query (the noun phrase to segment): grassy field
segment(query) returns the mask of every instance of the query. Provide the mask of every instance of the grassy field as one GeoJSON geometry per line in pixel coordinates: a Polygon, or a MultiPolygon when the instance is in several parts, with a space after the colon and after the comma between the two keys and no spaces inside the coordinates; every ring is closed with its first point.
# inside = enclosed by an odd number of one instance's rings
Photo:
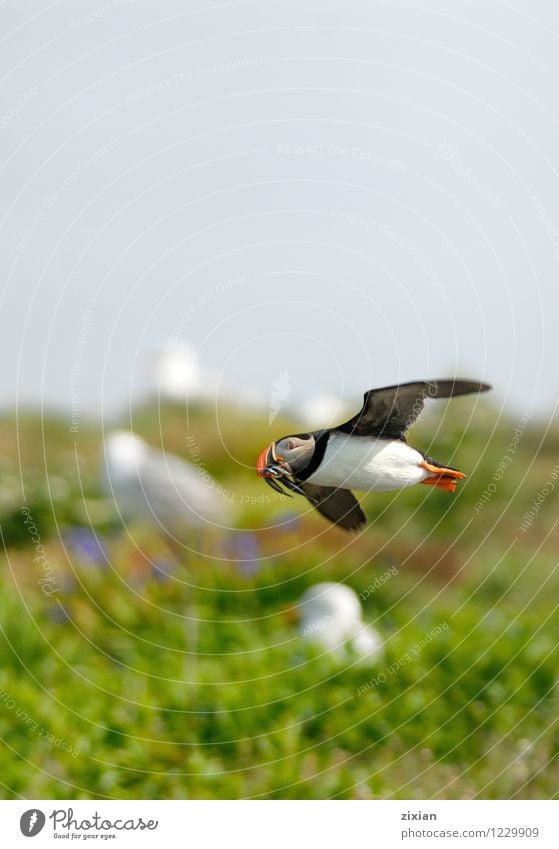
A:
{"type": "Polygon", "coordinates": [[[371,525],[357,538],[330,527],[300,499],[279,498],[253,475],[255,455],[272,438],[290,430],[288,422],[245,419],[232,410],[217,426],[209,414],[145,406],[134,413],[133,428],[150,442],[188,458],[188,437],[194,436],[202,461],[227,492],[236,516],[235,531],[197,535],[178,558],[154,532],[144,527],[120,528],[97,486],[101,428],[83,423],[79,433],[69,433],[68,421],[30,414],[0,419],[0,523],[4,547],[0,574],[2,794],[4,798],[418,798],[552,798],[559,788],[559,753],[557,508],[559,503],[559,429],[517,416],[504,420],[492,406],[464,399],[440,406],[415,429],[410,441],[470,475],[455,496],[426,487],[363,499],[371,525]],[[364,617],[386,640],[384,658],[369,668],[353,658],[344,664],[299,638],[294,605],[307,587],[323,580],[344,582],[363,596],[364,617]]]}

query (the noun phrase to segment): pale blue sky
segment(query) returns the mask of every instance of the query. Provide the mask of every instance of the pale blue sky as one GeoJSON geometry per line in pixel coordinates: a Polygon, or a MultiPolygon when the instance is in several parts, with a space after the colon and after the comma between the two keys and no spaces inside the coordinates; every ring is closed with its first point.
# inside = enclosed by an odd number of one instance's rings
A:
{"type": "Polygon", "coordinates": [[[330,0],[275,0],[214,4],[133,0],[30,2],[0,6],[0,163],[1,264],[3,277],[0,400],[3,409],[20,403],[111,412],[147,392],[151,351],[177,331],[226,384],[245,385],[266,398],[282,369],[289,369],[295,400],[322,391],[359,398],[365,388],[409,379],[463,374],[493,381],[499,402],[549,415],[557,400],[559,348],[559,9],[552,2],[418,2],[330,0]]]}

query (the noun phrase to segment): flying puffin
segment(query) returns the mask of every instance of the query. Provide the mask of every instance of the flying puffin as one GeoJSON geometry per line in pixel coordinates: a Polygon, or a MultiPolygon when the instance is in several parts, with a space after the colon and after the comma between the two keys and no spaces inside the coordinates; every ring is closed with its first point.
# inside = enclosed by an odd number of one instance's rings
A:
{"type": "Polygon", "coordinates": [[[331,522],[347,530],[358,530],[366,523],[366,517],[351,490],[355,489],[367,492],[383,492],[401,489],[420,483],[434,486],[453,493],[459,480],[467,476],[463,473],[436,461],[407,444],[406,432],[419,416],[427,399],[443,398],[487,391],[492,387],[483,382],[458,379],[413,382],[367,391],[364,396],[364,403],[360,412],[345,423],[333,428],[284,437],[268,446],[258,457],[256,471],[277,492],[284,493],[280,483],[292,492],[305,496],[316,509],[331,522]]]}

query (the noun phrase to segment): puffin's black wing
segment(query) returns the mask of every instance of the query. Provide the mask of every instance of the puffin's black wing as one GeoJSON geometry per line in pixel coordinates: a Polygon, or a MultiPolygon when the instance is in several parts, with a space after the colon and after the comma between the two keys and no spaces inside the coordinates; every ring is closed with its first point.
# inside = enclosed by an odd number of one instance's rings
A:
{"type": "Polygon", "coordinates": [[[364,404],[362,410],[350,420],[334,429],[342,432],[357,435],[368,435],[393,439],[402,439],[406,431],[419,416],[424,406],[425,399],[443,398],[487,391],[492,387],[484,382],[457,379],[445,379],[441,380],[413,382],[367,391],[364,396],[364,404]]]}
{"type": "Polygon", "coordinates": [[[326,518],[331,522],[347,530],[359,530],[366,522],[366,517],[356,499],[350,490],[319,486],[304,482],[298,485],[313,506],[326,518]]]}

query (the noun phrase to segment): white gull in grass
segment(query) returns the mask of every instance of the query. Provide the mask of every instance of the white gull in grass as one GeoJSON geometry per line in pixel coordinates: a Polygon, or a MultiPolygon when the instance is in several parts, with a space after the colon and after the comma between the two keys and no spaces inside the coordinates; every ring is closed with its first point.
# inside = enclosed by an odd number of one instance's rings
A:
{"type": "Polygon", "coordinates": [[[342,659],[350,660],[353,655],[364,661],[373,662],[380,658],[383,652],[383,640],[376,630],[362,621],[362,609],[358,596],[351,588],[343,584],[331,582],[323,582],[310,587],[302,596],[298,605],[301,635],[342,659]]]}
{"type": "Polygon", "coordinates": [[[122,520],[151,525],[172,536],[180,536],[187,530],[229,526],[231,517],[229,504],[210,475],[177,456],[155,449],[135,434],[125,431],[114,431],[109,434],[105,442],[105,454],[102,466],[102,481],[106,492],[114,501],[122,520]]]}

